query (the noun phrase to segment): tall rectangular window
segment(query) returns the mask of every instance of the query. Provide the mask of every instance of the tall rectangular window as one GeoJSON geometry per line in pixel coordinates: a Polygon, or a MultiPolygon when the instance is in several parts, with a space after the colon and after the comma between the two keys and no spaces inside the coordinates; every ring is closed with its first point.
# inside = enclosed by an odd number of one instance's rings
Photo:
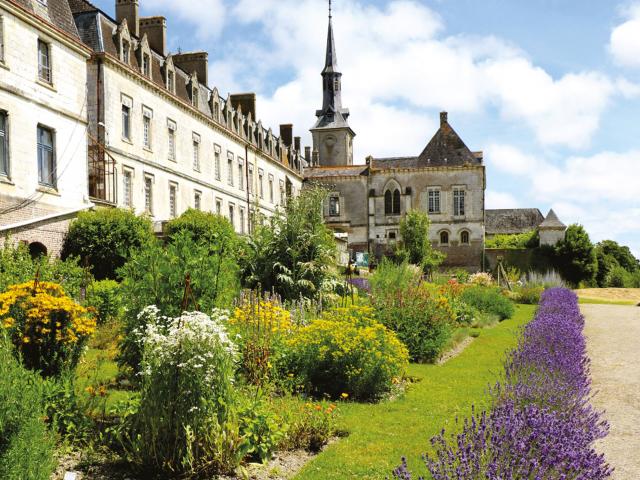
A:
{"type": "Polygon", "coordinates": [[[465,216],[465,190],[461,188],[454,188],[453,192],[454,202],[454,216],[465,216]]]}
{"type": "Polygon", "coordinates": [[[340,216],[340,204],[339,197],[337,196],[331,196],[329,199],[329,215],[332,216],[340,216]]]}
{"type": "Polygon", "coordinates": [[[220,181],[221,179],[221,168],[220,149],[218,146],[214,146],[214,170],[215,180],[220,181]]]}
{"type": "Polygon", "coordinates": [[[269,199],[272,204],[274,203],[274,179],[273,175],[269,175],[269,199]]]}
{"type": "Polygon", "coordinates": [[[286,202],[286,197],[285,184],[283,180],[280,180],[280,205],[282,205],[284,206],[286,202]]]}
{"type": "Polygon", "coordinates": [[[239,217],[239,221],[240,225],[239,226],[240,233],[243,234],[245,233],[245,210],[242,208],[240,208],[239,217]]]}
{"type": "Polygon", "coordinates": [[[233,154],[230,152],[228,152],[227,168],[228,184],[228,185],[232,186],[234,185],[233,158],[233,154]]]}
{"type": "Polygon", "coordinates": [[[201,210],[201,192],[197,191],[195,191],[194,194],[194,209],[199,210],[201,210]]]}
{"type": "Polygon", "coordinates": [[[238,187],[240,190],[244,190],[244,167],[242,159],[238,159],[238,187]]]}
{"type": "Polygon", "coordinates": [[[196,171],[200,171],[200,137],[199,135],[194,133],[193,136],[193,169],[196,171]]]}
{"type": "Polygon", "coordinates": [[[145,213],[152,215],[153,213],[153,179],[150,177],[145,177],[145,187],[144,191],[145,207],[145,213]]]}
{"type": "Polygon", "coordinates": [[[172,161],[176,161],[176,125],[173,121],[168,121],[168,159],[172,161]]]}
{"type": "Polygon", "coordinates": [[[146,107],[143,107],[143,144],[146,149],[151,149],[152,145],[152,123],[153,111],[146,107]]]}
{"type": "Polygon", "coordinates": [[[173,71],[169,71],[167,74],[167,88],[170,92],[174,93],[175,91],[175,75],[173,71]]]}
{"type": "Polygon", "coordinates": [[[38,69],[39,79],[50,84],[52,79],[51,70],[50,45],[42,40],[38,40],[38,69]]]}
{"type": "Polygon", "coordinates": [[[4,17],[0,15],[0,62],[4,62],[5,58],[5,53],[4,32],[4,17]]]}
{"type": "Polygon", "coordinates": [[[124,139],[131,140],[131,110],[130,106],[123,104],[122,107],[122,136],[124,139]]]}
{"type": "Polygon", "coordinates": [[[222,213],[222,200],[217,198],[215,203],[216,213],[216,214],[221,215],[222,213]]]}
{"type": "Polygon", "coordinates": [[[132,172],[127,170],[123,170],[123,202],[124,206],[131,208],[133,203],[132,200],[132,172]]]}
{"type": "Polygon", "coordinates": [[[147,54],[143,54],[143,59],[142,57],[143,63],[142,67],[143,71],[143,74],[148,77],[150,76],[150,56],[147,54]]]}
{"type": "Polygon", "coordinates": [[[229,221],[234,229],[235,229],[234,209],[234,205],[233,204],[229,204],[229,221]]]}
{"type": "Polygon", "coordinates": [[[8,136],[8,117],[6,112],[0,111],[0,175],[9,176],[9,159],[8,136]]]}
{"type": "Polygon", "coordinates": [[[173,184],[169,184],[169,213],[172,218],[175,218],[177,215],[177,185],[173,184]]]}
{"type": "Polygon", "coordinates": [[[54,142],[54,135],[52,130],[42,126],[38,126],[37,129],[38,166],[38,179],[40,184],[55,187],[56,174],[54,142]]]}
{"type": "Polygon", "coordinates": [[[259,197],[262,199],[264,199],[264,173],[262,169],[259,169],[259,197]]]}
{"type": "Polygon", "coordinates": [[[254,174],[253,165],[249,163],[248,166],[248,183],[247,188],[249,193],[253,193],[254,179],[254,174]]]}
{"type": "Polygon", "coordinates": [[[440,213],[440,189],[428,189],[428,213],[440,213]]]}

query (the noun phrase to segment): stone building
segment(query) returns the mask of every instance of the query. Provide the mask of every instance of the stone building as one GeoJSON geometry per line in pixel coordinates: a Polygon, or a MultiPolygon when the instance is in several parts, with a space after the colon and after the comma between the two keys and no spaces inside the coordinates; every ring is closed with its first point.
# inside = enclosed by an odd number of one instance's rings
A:
{"type": "Polygon", "coordinates": [[[0,237],[28,243],[33,254],[48,252],[54,254],[58,253],[69,222],[79,211],[93,207],[88,195],[87,176],[87,61],[92,53],[80,40],[67,0],[3,0],[0,4],[0,237]]]}
{"type": "Polygon", "coordinates": [[[248,233],[254,209],[268,216],[302,185],[302,160],[299,137],[294,138],[292,125],[280,125],[279,138],[257,118],[255,94],[236,94],[223,98],[208,77],[208,52],[170,53],[167,49],[167,30],[165,17],[140,18],[138,0],[115,0],[115,19],[85,0],[68,0],[82,41],[92,50],[87,66],[89,141],[89,195],[95,203],[129,208],[149,214],[158,226],[190,207],[219,213],[228,217],[238,232],[248,233]]]}
{"type": "Polygon", "coordinates": [[[565,239],[565,235],[567,228],[565,224],[560,221],[553,209],[551,209],[542,223],[538,224],[538,228],[540,240],[540,245],[545,245],[552,246],[565,239]]]}
{"type": "Polygon", "coordinates": [[[527,233],[533,231],[544,221],[544,217],[538,208],[515,208],[513,209],[487,209],[485,215],[485,232],[486,238],[491,238],[497,235],[509,235],[527,233]]]}
{"type": "Polygon", "coordinates": [[[475,270],[480,269],[484,240],[485,169],[482,152],[471,152],[449,123],[446,111],[440,114],[440,127],[419,155],[412,157],[380,158],[367,157],[365,165],[353,165],[353,140],[355,133],[348,124],[349,111],[342,107],[341,90],[341,74],[338,67],[331,15],[329,21],[325,67],[322,72],[323,84],[323,108],[316,112],[317,122],[311,130],[313,139],[312,166],[304,170],[305,182],[324,185],[330,192],[324,207],[325,220],[333,230],[348,234],[349,248],[355,252],[368,252],[380,257],[399,240],[399,223],[404,214],[412,208],[428,212],[432,223],[430,232],[432,244],[447,255],[445,266],[458,266],[475,270]]]}

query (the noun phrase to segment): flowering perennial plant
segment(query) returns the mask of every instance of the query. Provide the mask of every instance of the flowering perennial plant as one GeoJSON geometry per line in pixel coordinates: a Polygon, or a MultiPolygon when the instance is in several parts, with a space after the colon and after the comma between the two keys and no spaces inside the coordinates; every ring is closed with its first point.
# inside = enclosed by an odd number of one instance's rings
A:
{"type": "MultiPolygon", "coordinates": [[[[435,456],[425,455],[424,460],[434,480],[501,479],[555,479],[596,480],[608,478],[613,473],[603,457],[593,449],[594,442],[607,435],[608,425],[590,405],[589,363],[582,331],[584,322],[578,308],[577,297],[572,291],[561,288],[554,288],[544,292],[535,318],[525,329],[517,347],[509,356],[505,365],[505,381],[493,389],[493,409],[465,420],[461,434],[446,438],[444,431],[432,439],[435,456]]],[[[395,479],[410,480],[412,476],[404,458],[402,464],[393,472],[395,479]]]]}
{"type": "Polygon", "coordinates": [[[138,413],[134,415],[129,445],[124,448],[133,455],[131,460],[143,465],[176,472],[219,471],[232,467],[237,460],[240,442],[237,424],[234,420],[235,395],[233,381],[237,352],[236,347],[227,334],[224,324],[228,319],[226,312],[217,310],[210,316],[200,312],[186,312],[175,318],[162,317],[155,306],[149,306],[140,313],[145,316],[146,331],[142,339],[143,358],[141,365],[141,393],[138,413]]]}
{"type": "Polygon", "coordinates": [[[30,282],[10,286],[5,292],[0,294],[0,325],[8,334],[17,351],[21,354],[24,363],[27,368],[40,371],[44,377],[59,375],[64,369],[71,369],[76,366],[86,341],[95,331],[96,323],[87,310],[65,295],[65,291],[60,285],[49,282],[30,282]]]}
{"type": "Polygon", "coordinates": [[[493,278],[490,273],[486,272],[478,272],[471,275],[468,280],[470,284],[480,286],[493,286],[494,282],[493,278]]]}

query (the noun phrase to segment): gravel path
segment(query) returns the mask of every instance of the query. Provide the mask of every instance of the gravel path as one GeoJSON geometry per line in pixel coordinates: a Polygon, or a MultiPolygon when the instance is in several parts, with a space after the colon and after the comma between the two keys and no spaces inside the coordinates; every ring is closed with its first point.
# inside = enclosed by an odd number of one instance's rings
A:
{"type": "Polygon", "coordinates": [[[583,304],[581,309],[586,319],[585,331],[588,353],[591,360],[591,372],[595,397],[593,401],[595,408],[605,411],[605,418],[610,422],[610,434],[596,447],[605,454],[606,459],[615,469],[613,480],[637,480],[640,475],[640,308],[631,306],[603,305],[593,305],[583,304]]]}

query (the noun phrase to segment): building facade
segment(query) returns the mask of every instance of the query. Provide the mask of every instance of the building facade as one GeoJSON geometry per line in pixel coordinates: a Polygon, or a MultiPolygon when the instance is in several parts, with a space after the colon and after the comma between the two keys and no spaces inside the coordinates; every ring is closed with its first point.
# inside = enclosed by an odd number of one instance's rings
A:
{"type": "Polygon", "coordinates": [[[92,52],[80,41],[67,0],[3,0],[0,4],[0,238],[29,243],[32,253],[58,253],[69,222],[78,212],[93,206],[89,200],[87,181],[87,145],[86,136],[88,121],[87,62],[92,52]]]}
{"type": "Polygon", "coordinates": [[[281,125],[278,138],[256,118],[256,94],[237,94],[222,98],[215,87],[210,87],[208,76],[208,56],[207,52],[171,53],[167,51],[167,30],[165,17],[140,18],[138,0],[115,0],[115,19],[83,0],[69,0],[80,37],[92,51],[88,64],[89,152],[89,193],[93,202],[133,209],[138,213],[148,213],[158,226],[189,208],[211,211],[227,216],[239,233],[249,233],[252,215],[257,211],[269,216],[302,186],[302,161],[299,138],[293,138],[292,125],[281,125]]]}

